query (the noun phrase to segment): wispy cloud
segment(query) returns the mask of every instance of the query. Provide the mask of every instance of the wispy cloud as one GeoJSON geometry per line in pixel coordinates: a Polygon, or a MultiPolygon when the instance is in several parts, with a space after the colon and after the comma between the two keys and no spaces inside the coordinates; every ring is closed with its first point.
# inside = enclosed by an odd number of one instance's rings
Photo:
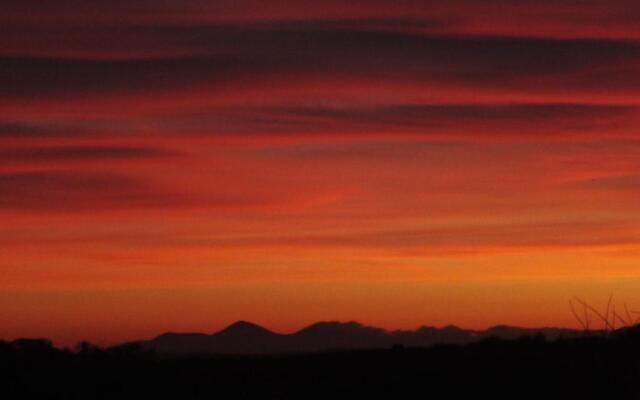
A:
{"type": "Polygon", "coordinates": [[[169,157],[174,157],[178,155],[176,151],[159,148],[151,147],[119,146],[111,145],[68,145],[66,146],[57,146],[20,148],[6,149],[0,150],[0,163],[11,162],[19,163],[22,162],[56,162],[82,160],[87,161],[99,161],[125,159],[143,159],[169,157]]]}
{"type": "MultiPolygon", "coordinates": [[[[412,85],[417,89],[435,92],[463,92],[471,99],[471,92],[507,96],[557,99],[584,98],[591,95],[592,101],[605,103],[613,96],[628,96],[639,91],[640,46],[637,42],[596,39],[561,39],[450,37],[406,33],[351,29],[271,27],[257,28],[252,25],[234,27],[214,26],[189,32],[191,46],[196,45],[205,50],[193,55],[144,59],[105,60],[1,55],[0,79],[3,89],[0,101],[33,99],[90,100],[98,97],[179,93],[189,97],[206,90],[209,101],[220,102],[231,91],[244,96],[256,91],[276,95],[280,91],[302,85],[313,87],[324,80],[337,90],[345,82],[352,82],[354,96],[363,97],[361,90],[368,86],[379,96],[385,93],[375,87],[412,85]]],[[[175,34],[170,31],[165,34],[171,37],[175,34]]]]}
{"type": "Polygon", "coordinates": [[[68,171],[38,171],[34,172],[0,173],[0,209],[6,211],[10,210],[39,211],[73,211],[125,209],[152,207],[166,207],[182,203],[186,200],[180,195],[155,187],[151,183],[140,178],[110,172],[68,171]]]}

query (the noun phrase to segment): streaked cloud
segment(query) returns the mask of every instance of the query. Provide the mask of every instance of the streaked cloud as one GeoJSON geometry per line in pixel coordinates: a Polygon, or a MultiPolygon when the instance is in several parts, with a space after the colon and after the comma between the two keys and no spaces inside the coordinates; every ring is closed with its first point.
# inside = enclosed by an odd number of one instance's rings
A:
{"type": "Polygon", "coordinates": [[[21,211],[58,211],[109,210],[127,208],[166,207],[179,204],[185,201],[181,194],[171,193],[150,185],[148,181],[130,176],[110,172],[90,171],[75,171],[47,171],[4,173],[0,173],[0,209],[4,211],[10,210],[21,211]]]}
{"type": "Polygon", "coordinates": [[[174,151],[165,149],[150,147],[120,146],[110,145],[69,145],[65,146],[59,146],[19,148],[0,150],[0,165],[9,162],[52,162],[82,160],[87,161],[97,161],[125,159],[142,159],[168,157],[174,157],[179,154],[174,151]]]}
{"type": "MultiPolygon", "coordinates": [[[[256,282],[268,291],[288,285],[297,288],[278,301],[295,304],[299,282],[342,282],[349,285],[340,301],[347,305],[363,291],[363,282],[376,282],[366,290],[387,310],[369,309],[394,319],[393,300],[410,293],[424,306],[419,284],[436,281],[449,283],[526,281],[534,289],[527,296],[529,308],[511,310],[528,316],[542,297],[551,304],[550,290],[539,288],[539,279],[562,280],[589,291],[592,283],[638,276],[640,135],[640,7],[637,1],[455,0],[446,2],[362,0],[293,1],[112,0],[6,0],[0,13],[0,142],[0,287],[20,291],[79,288],[90,293],[96,288],[182,287],[235,285],[238,298],[220,296],[231,314],[256,282]]],[[[80,304],[70,321],[95,314],[89,305],[80,304]]],[[[29,318],[53,320],[36,307],[29,318]]],[[[449,305],[464,291],[441,297],[449,305]]],[[[531,324],[565,322],[531,318],[531,324]]],[[[143,302],[139,307],[162,316],[143,302]]],[[[192,314],[194,322],[211,317],[192,314]]],[[[463,311],[452,306],[447,316],[463,311]]]]}
{"type": "MultiPolygon", "coordinates": [[[[308,87],[312,92],[319,82],[331,82],[327,88],[344,94],[339,87],[348,82],[354,96],[363,100],[370,96],[360,93],[366,89],[377,96],[385,96],[385,90],[411,85],[417,90],[431,91],[442,96],[447,93],[458,93],[469,99],[477,93],[506,98],[547,98],[551,101],[572,98],[603,103],[612,98],[627,98],[640,90],[639,74],[640,46],[637,42],[596,39],[551,39],[443,36],[353,29],[240,26],[215,26],[188,32],[190,46],[197,45],[205,50],[192,55],[137,59],[108,60],[7,55],[1,56],[0,78],[3,88],[1,102],[30,99],[37,105],[41,95],[47,99],[95,101],[102,96],[124,99],[128,96],[181,94],[175,105],[184,107],[186,99],[206,95],[207,102],[219,103],[232,91],[241,98],[257,92],[264,96],[280,96],[297,87],[308,87]]],[[[182,35],[168,30],[166,36],[182,35]]]]}

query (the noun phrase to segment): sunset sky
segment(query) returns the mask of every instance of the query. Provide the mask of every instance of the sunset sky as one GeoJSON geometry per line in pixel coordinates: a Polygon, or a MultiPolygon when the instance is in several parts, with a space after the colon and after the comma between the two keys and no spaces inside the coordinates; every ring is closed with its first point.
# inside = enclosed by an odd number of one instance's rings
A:
{"type": "Polygon", "coordinates": [[[640,5],[639,1],[460,0],[432,2],[415,0],[275,0],[3,0],[0,12],[0,338],[48,337],[65,346],[86,338],[101,345],[151,337],[166,331],[213,332],[241,318],[287,333],[319,320],[353,320],[390,329],[412,329],[424,325],[482,328],[497,324],[577,327],[567,302],[575,294],[600,307],[612,292],[619,303],[640,310],[640,5]]]}

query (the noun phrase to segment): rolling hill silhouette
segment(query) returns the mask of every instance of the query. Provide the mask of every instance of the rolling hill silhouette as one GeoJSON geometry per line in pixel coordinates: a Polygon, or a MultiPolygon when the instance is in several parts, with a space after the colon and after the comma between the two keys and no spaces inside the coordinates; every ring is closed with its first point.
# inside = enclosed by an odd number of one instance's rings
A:
{"type": "Polygon", "coordinates": [[[73,350],[56,348],[47,339],[23,339],[7,342],[0,340],[0,391],[3,399],[177,399],[244,398],[250,399],[409,398],[419,395],[428,398],[463,399],[485,397],[492,399],[640,399],[640,326],[584,334],[580,332],[551,329],[537,330],[499,326],[483,331],[469,331],[454,327],[437,328],[425,327],[412,331],[387,331],[351,322],[320,322],[289,335],[282,335],[241,320],[216,334],[164,334],[150,341],[103,348],[86,343],[73,350]],[[392,342],[415,343],[428,341],[471,340],[468,344],[366,349],[361,347],[385,345],[392,342]],[[339,346],[353,346],[356,341],[360,349],[272,355],[275,350],[306,349],[310,350],[339,346]],[[148,351],[140,347],[141,343],[176,352],[175,356],[148,351]],[[214,353],[262,352],[264,355],[232,355],[214,354],[214,353]],[[513,336],[525,333],[531,334],[515,340],[499,338],[495,335],[513,336]],[[557,340],[546,340],[540,333],[559,336],[557,340]],[[209,351],[196,357],[189,352],[209,351]]]}
{"type": "Polygon", "coordinates": [[[214,334],[190,333],[166,333],[148,341],[136,342],[144,348],[163,354],[272,354],[347,349],[364,349],[387,348],[394,346],[421,347],[437,344],[466,344],[492,337],[503,339],[514,339],[526,336],[543,335],[548,339],[581,337],[582,331],[557,328],[543,328],[535,329],[504,326],[497,326],[484,330],[467,330],[452,326],[440,328],[424,326],[413,331],[407,330],[388,331],[380,328],[366,326],[354,321],[346,322],[333,321],[316,323],[290,334],[280,334],[246,321],[239,321],[214,334]]]}

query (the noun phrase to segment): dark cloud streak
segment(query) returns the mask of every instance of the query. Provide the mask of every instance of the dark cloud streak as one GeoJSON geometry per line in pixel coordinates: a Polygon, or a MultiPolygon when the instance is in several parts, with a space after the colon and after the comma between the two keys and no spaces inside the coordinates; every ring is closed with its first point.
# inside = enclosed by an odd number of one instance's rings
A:
{"type": "MultiPolygon", "coordinates": [[[[637,137],[637,124],[640,119],[639,107],[607,104],[514,103],[472,104],[403,104],[399,103],[372,105],[350,103],[333,105],[311,104],[286,104],[258,107],[220,107],[175,114],[160,114],[142,117],[83,120],[61,118],[44,123],[24,121],[0,124],[0,138],[32,141],[40,138],[111,137],[141,137],[151,130],[155,136],[200,135],[228,138],[233,135],[263,137],[274,136],[301,137],[318,134],[327,135],[355,135],[362,138],[384,134],[436,137],[444,134],[459,138],[551,138],[600,136],[605,131],[609,137],[637,137]]],[[[107,156],[109,149],[103,151],[89,146],[84,153],[88,155],[107,156]]],[[[159,149],[139,151],[140,155],[160,156],[159,149]]],[[[133,155],[138,150],[114,149],[121,156],[133,155]]],[[[26,151],[15,153],[5,149],[5,157],[17,157],[26,151]]]]}
{"type": "Polygon", "coordinates": [[[514,137],[556,137],[600,135],[605,129],[609,135],[632,136],[636,134],[635,123],[638,119],[638,108],[631,106],[576,104],[391,104],[371,106],[353,104],[330,106],[313,105],[281,106],[253,108],[213,109],[188,115],[161,118],[156,122],[159,133],[164,130],[185,133],[202,132],[214,135],[235,134],[294,135],[302,136],[315,134],[332,135],[354,134],[363,137],[381,134],[407,134],[431,137],[445,134],[455,137],[493,138],[497,136],[514,137]]]}
{"type": "Polygon", "coordinates": [[[0,150],[0,160],[14,162],[48,162],[71,161],[79,160],[84,161],[96,161],[130,159],[144,159],[173,157],[179,154],[175,151],[152,147],[147,147],[96,145],[73,145],[69,146],[34,147],[24,148],[4,149],[0,150]]]}
{"type": "Polygon", "coordinates": [[[44,171],[4,173],[0,173],[0,211],[4,210],[42,212],[79,211],[113,209],[131,209],[153,207],[161,207],[179,204],[185,200],[181,196],[170,193],[155,187],[149,182],[141,178],[109,172],[89,171],[55,170],[57,171],[44,171]]]}
{"type": "Polygon", "coordinates": [[[83,131],[76,126],[68,126],[64,124],[56,123],[49,123],[45,124],[30,122],[11,122],[7,121],[3,122],[0,121],[0,138],[25,138],[46,137],[69,136],[74,136],[82,133],[83,131]]]}
{"type": "Polygon", "coordinates": [[[0,84],[4,88],[0,100],[36,98],[40,96],[88,99],[96,96],[153,93],[166,93],[197,88],[216,96],[215,90],[238,90],[246,87],[267,89],[277,85],[289,85],[293,81],[325,80],[337,84],[342,81],[369,82],[412,83],[425,88],[442,87],[462,89],[565,94],[569,91],[602,95],[640,92],[640,43],[628,41],[598,40],[552,40],[548,39],[480,37],[450,37],[349,28],[290,27],[284,26],[258,28],[251,24],[235,26],[211,26],[195,28],[155,28],[154,35],[184,42],[184,46],[198,49],[197,55],[135,60],[92,60],[7,56],[0,57],[0,84]]]}

